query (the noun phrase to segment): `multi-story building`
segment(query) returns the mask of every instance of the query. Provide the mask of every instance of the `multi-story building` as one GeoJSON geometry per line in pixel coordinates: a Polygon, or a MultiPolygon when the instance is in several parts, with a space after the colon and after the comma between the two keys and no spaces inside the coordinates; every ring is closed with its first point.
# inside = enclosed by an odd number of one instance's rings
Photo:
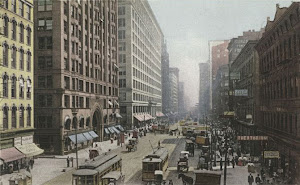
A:
{"type": "Polygon", "coordinates": [[[217,71],[218,70],[220,66],[227,64],[228,64],[228,51],[227,49],[229,42],[228,40],[224,40],[223,43],[213,46],[212,45],[211,52],[211,62],[210,60],[211,66],[211,73],[212,83],[213,83],[216,77],[217,71]]]}
{"type": "Polygon", "coordinates": [[[223,115],[225,113],[224,112],[228,111],[228,102],[229,98],[228,94],[229,88],[229,69],[228,64],[223,64],[225,65],[220,66],[216,74],[216,78],[213,85],[212,92],[213,92],[212,97],[212,111],[213,117],[214,119],[218,119],[219,115],[223,115]]]}
{"type": "Polygon", "coordinates": [[[161,61],[162,81],[162,111],[165,115],[166,114],[170,112],[170,90],[169,65],[169,54],[167,51],[167,46],[166,42],[164,42],[162,48],[162,57],[161,61]]]}
{"type": "Polygon", "coordinates": [[[275,17],[273,21],[268,20],[263,36],[255,47],[259,55],[259,83],[261,91],[260,96],[260,120],[259,125],[261,130],[269,137],[268,144],[264,149],[268,151],[275,151],[279,152],[279,156],[271,159],[265,159],[266,164],[274,171],[281,171],[284,176],[290,176],[293,180],[289,184],[300,184],[300,122],[300,45],[300,2],[293,2],[289,8],[280,8],[278,4],[275,17]]]}
{"type": "Polygon", "coordinates": [[[210,71],[210,67],[209,63],[199,63],[199,70],[200,74],[199,79],[199,117],[203,117],[203,116],[208,114],[210,109],[210,71]]]}
{"type": "MultiPolygon", "coordinates": [[[[34,18],[33,13],[33,0],[15,1],[17,0],[3,0],[0,5],[0,14],[1,18],[0,27],[0,51],[1,49],[0,66],[2,79],[0,85],[0,102],[1,106],[0,121],[0,158],[5,162],[5,168],[12,163],[17,166],[16,161],[26,157],[40,154],[44,152],[36,146],[33,141],[34,129],[34,119],[33,86],[33,60],[34,54],[33,29],[33,22],[34,18]]],[[[23,161],[19,161],[20,165],[23,161]]]]}
{"type": "MultiPolygon", "coordinates": [[[[231,74],[239,74],[237,75],[232,75],[232,77],[238,77],[230,80],[234,80],[233,86],[232,90],[235,92],[235,96],[233,98],[234,106],[233,110],[235,113],[235,117],[234,121],[237,129],[238,135],[245,136],[253,136],[257,135],[257,123],[258,125],[257,111],[259,108],[259,76],[258,55],[254,47],[258,41],[248,41],[247,43],[236,58],[231,65],[231,74]]],[[[249,153],[254,156],[260,155],[260,141],[241,141],[241,148],[243,153],[249,153]]]]}
{"type": "Polygon", "coordinates": [[[185,88],[184,83],[185,82],[179,82],[178,89],[178,110],[180,117],[184,117],[186,112],[185,94],[184,91],[185,91],[184,86],[185,88]]]}
{"type": "Polygon", "coordinates": [[[119,13],[118,33],[119,43],[120,75],[120,109],[122,117],[122,124],[131,130],[134,126],[138,127],[155,117],[157,111],[161,111],[162,102],[161,77],[161,58],[163,34],[152,10],[147,0],[141,1],[127,0],[125,1],[120,1],[118,13],[119,13]]]}
{"type": "Polygon", "coordinates": [[[117,124],[117,120],[120,116],[118,112],[118,64],[117,55],[118,57],[117,18],[118,4],[117,0],[105,1],[96,0],[60,1],[51,1],[39,0],[34,2],[35,4],[34,12],[35,16],[34,20],[35,24],[35,49],[36,53],[35,58],[35,108],[36,140],[47,153],[62,154],[72,151],[75,147],[74,143],[77,133],[78,146],[83,147],[91,144],[93,140],[101,141],[105,138],[109,138],[112,133],[118,134],[117,130],[112,127],[117,124]]]}
{"type": "Polygon", "coordinates": [[[174,115],[176,113],[177,116],[178,112],[178,98],[179,78],[179,69],[177,68],[171,68],[169,69],[170,91],[170,113],[171,111],[174,115]]]}

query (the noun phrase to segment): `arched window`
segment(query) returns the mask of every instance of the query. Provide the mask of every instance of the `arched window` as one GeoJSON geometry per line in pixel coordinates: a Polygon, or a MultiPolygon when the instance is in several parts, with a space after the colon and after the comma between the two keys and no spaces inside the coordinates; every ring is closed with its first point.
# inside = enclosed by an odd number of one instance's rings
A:
{"type": "Polygon", "coordinates": [[[9,78],[7,74],[6,75],[6,71],[3,76],[3,97],[8,97],[8,80],[9,78]]]}
{"type": "Polygon", "coordinates": [[[27,54],[27,71],[31,71],[31,53],[28,49],[27,54]]]}
{"type": "Polygon", "coordinates": [[[21,103],[21,105],[19,109],[19,119],[20,119],[19,123],[19,127],[22,127],[23,129],[24,125],[24,107],[21,103]]]}
{"type": "Polygon", "coordinates": [[[12,123],[10,124],[12,124],[12,128],[16,128],[17,119],[16,115],[17,107],[13,104],[11,112],[12,112],[12,116],[11,114],[12,119],[12,123]]]}
{"type": "Polygon", "coordinates": [[[80,120],[79,127],[82,128],[84,127],[84,117],[80,117],[80,120]]]}
{"type": "Polygon", "coordinates": [[[72,126],[73,129],[76,129],[77,127],[77,118],[75,117],[73,117],[72,126]]]}
{"type": "Polygon", "coordinates": [[[16,83],[17,79],[15,75],[13,73],[13,76],[11,78],[11,96],[12,98],[16,98],[16,92],[17,88],[16,83]]]}
{"type": "Polygon", "coordinates": [[[11,66],[12,68],[16,68],[16,56],[17,48],[14,46],[12,46],[11,57],[11,66]]]}
{"type": "Polygon", "coordinates": [[[31,88],[32,88],[31,84],[31,80],[28,76],[27,83],[27,89],[26,94],[28,99],[32,98],[31,97],[31,88]]]}
{"type": "Polygon", "coordinates": [[[86,120],[86,127],[89,127],[90,125],[90,118],[89,116],[86,120]]]}
{"type": "Polygon", "coordinates": [[[71,124],[71,120],[69,116],[66,116],[65,118],[65,122],[64,127],[66,130],[70,130],[71,128],[70,129],[71,124]]]}
{"type": "Polygon", "coordinates": [[[19,79],[19,90],[20,88],[19,92],[19,96],[20,98],[24,98],[24,79],[21,74],[21,77],[19,79]]]}
{"type": "Polygon", "coordinates": [[[32,32],[30,27],[28,26],[26,30],[27,30],[27,37],[26,35],[27,39],[27,45],[29,45],[30,47],[31,43],[31,32],[32,32]]]}
{"type": "Polygon", "coordinates": [[[32,112],[32,109],[30,105],[28,103],[27,110],[27,127],[31,127],[31,120],[32,114],[31,116],[32,112]]]}
{"type": "Polygon", "coordinates": [[[23,43],[24,41],[24,26],[21,22],[20,27],[20,33],[19,31],[20,42],[23,43]]]}
{"type": "Polygon", "coordinates": [[[6,130],[8,129],[8,112],[9,108],[6,103],[3,107],[3,129],[6,130]]]}
{"type": "Polygon", "coordinates": [[[7,16],[5,14],[4,21],[4,36],[7,37],[8,37],[9,21],[9,20],[7,16]]]}
{"type": "Polygon", "coordinates": [[[9,48],[6,42],[5,44],[4,42],[3,47],[3,66],[8,67],[8,48],[9,48]]]}
{"type": "Polygon", "coordinates": [[[20,55],[19,59],[20,57],[20,61],[19,68],[22,70],[24,70],[24,51],[21,47],[20,49],[20,55]]]}
{"type": "Polygon", "coordinates": [[[16,40],[16,32],[17,22],[14,20],[12,20],[12,39],[15,40],[16,40]]]}

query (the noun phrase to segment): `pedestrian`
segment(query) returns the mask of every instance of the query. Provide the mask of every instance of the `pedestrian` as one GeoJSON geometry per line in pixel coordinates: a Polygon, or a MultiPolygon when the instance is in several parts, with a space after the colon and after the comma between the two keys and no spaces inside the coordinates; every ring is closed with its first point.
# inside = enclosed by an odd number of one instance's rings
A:
{"type": "Polygon", "coordinates": [[[220,160],[220,169],[222,172],[223,166],[222,157],[220,160]]]}
{"type": "Polygon", "coordinates": [[[30,161],[31,170],[32,168],[33,170],[33,166],[34,162],[32,158],[30,161]]]}
{"type": "Polygon", "coordinates": [[[28,168],[26,168],[28,172],[30,172],[30,168],[28,164],[27,167],[28,168]]]}
{"type": "Polygon", "coordinates": [[[67,167],[70,167],[70,159],[68,155],[67,160],[67,167]]]}
{"type": "Polygon", "coordinates": [[[71,159],[72,167],[74,167],[73,162],[73,157],[69,158],[71,159]]]}
{"type": "Polygon", "coordinates": [[[235,167],[235,161],[233,157],[231,161],[233,168],[235,167]]]}
{"type": "Polygon", "coordinates": [[[158,148],[160,148],[160,139],[158,142],[158,148]]]}
{"type": "Polygon", "coordinates": [[[257,176],[255,179],[255,183],[258,185],[261,183],[261,180],[258,173],[257,176]]]}
{"type": "Polygon", "coordinates": [[[252,184],[254,181],[254,179],[251,173],[250,173],[248,177],[248,181],[249,185],[253,185],[252,184]]]}
{"type": "Polygon", "coordinates": [[[227,165],[230,166],[230,161],[228,157],[227,161],[227,165]]]}
{"type": "Polygon", "coordinates": [[[266,181],[266,177],[265,172],[262,176],[262,182],[265,183],[266,181]]]}

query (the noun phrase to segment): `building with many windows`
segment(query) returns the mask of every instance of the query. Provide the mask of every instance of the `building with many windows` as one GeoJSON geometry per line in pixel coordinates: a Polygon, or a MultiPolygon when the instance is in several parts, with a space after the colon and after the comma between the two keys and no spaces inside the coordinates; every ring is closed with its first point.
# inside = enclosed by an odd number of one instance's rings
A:
{"type": "Polygon", "coordinates": [[[170,89],[170,112],[178,114],[178,105],[179,91],[178,93],[179,85],[179,69],[177,68],[170,68],[169,71],[170,89]]]}
{"type": "Polygon", "coordinates": [[[199,63],[199,103],[199,118],[201,118],[205,115],[209,115],[208,114],[210,110],[210,78],[210,64],[208,63],[199,63]]]}
{"type": "Polygon", "coordinates": [[[161,68],[162,74],[162,111],[165,115],[166,114],[170,112],[170,86],[169,69],[169,54],[167,50],[167,44],[164,40],[162,48],[162,50],[161,68]]]}
{"type": "Polygon", "coordinates": [[[161,112],[162,101],[161,72],[161,58],[163,34],[157,21],[147,0],[142,1],[128,0],[123,0],[119,2],[118,12],[119,16],[118,25],[119,53],[120,67],[119,71],[120,77],[119,81],[120,89],[120,111],[123,118],[122,121],[122,125],[129,129],[143,125],[148,121],[148,122],[156,116],[156,112],[161,112]]]}
{"type": "Polygon", "coordinates": [[[34,111],[33,90],[33,59],[34,55],[33,28],[33,22],[34,18],[33,13],[33,0],[5,0],[1,2],[0,9],[0,48],[1,52],[0,65],[1,72],[0,95],[0,103],[1,107],[0,112],[0,157],[4,162],[6,166],[16,161],[26,157],[29,155],[37,155],[43,153],[43,150],[39,149],[33,142],[34,128],[34,111]],[[14,158],[10,158],[11,154],[15,156],[14,158]],[[31,151],[27,150],[29,147],[31,151]]]}
{"type": "Polygon", "coordinates": [[[120,118],[118,111],[119,107],[118,98],[119,93],[118,72],[117,27],[117,11],[118,5],[117,0],[104,1],[96,0],[60,1],[38,0],[35,2],[34,17],[35,27],[35,49],[36,53],[35,57],[35,108],[36,140],[47,153],[60,154],[64,154],[72,151],[75,147],[75,138],[76,134],[80,148],[90,145],[94,141],[100,141],[110,138],[120,132],[113,126],[118,126],[118,118],[120,118]]]}
{"type": "Polygon", "coordinates": [[[264,160],[265,164],[269,166],[272,170],[281,171],[283,176],[289,176],[292,180],[291,184],[300,184],[300,95],[300,2],[293,2],[289,8],[285,7],[281,8],[277,5],[275,17],[273,21],[268,20],[263,36],[255,47],[258,52],[259,58],[259,76],[260,96],[259,113],[260,119],[259,126],[261,130],[265,135],[269,136],[269,140],[263,149],[267,151],[275,151],[279,152],[279,157],[264,160]]]}

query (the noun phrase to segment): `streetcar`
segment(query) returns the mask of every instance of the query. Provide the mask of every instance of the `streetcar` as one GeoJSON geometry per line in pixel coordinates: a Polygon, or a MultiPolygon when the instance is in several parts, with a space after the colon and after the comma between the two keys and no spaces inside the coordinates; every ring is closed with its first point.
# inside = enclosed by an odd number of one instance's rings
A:
{"type": "Polygon", "coordinates": [[[117,185],[121,184],[119,179],[123,177],[121,172],[122,168],[122,159],[118,156],[115,154],[110,154],[104,153],[90,160],[79,166],[79,169],[72,173],[72,184],[75,185],[105,185],[112,184],[117,185]],[[106,177],[111,177],[110,174],[112,174],[112,178],[108,178],[106,177]]]}
{"type": "Polygon", "coordinates": [[[155,182],[156,180],[155,172],[160,171],[164,172],[167,170],[168,164],[168,160],[169,156],[168,151],[166,148],[160,147],[155,149],[153,149],[155,150],[148,155],[142,160],[142,181],[151,182],[155,182]]]}

